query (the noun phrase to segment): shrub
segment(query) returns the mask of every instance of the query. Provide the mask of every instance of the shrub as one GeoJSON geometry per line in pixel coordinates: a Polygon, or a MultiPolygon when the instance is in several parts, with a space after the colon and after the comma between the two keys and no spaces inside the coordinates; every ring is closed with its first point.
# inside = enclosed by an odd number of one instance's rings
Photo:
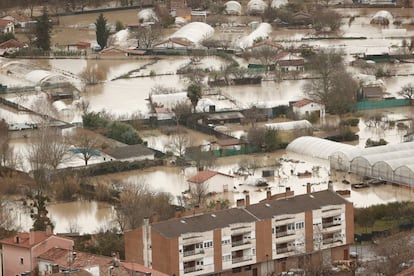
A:
{"type": "Polygon", "coordinates": [[[108,118],[101,112],[87,112],[89,113],[85,113],[82,117],[84,127],[89,128],[105,128],[109,123],[110,122],[108,118]]]}
{"type": "Polygon", "coordinates": [[[382,137],[379,141],[373,140],[369,138],[366,142],[366,146],[364,147],[371,147],[384,145],[388,144],[387,140],[386,142],[382,137]]]}
{"type": "Polygon", "coordinates": [[[131,126],[125,123],[116,121],[114,122],[113,122],[107,127],[106,134],[108,137],[119,141],[129,145],[138,144],[142,143],[142,139],[139,136],[136,130],[131,126]]]}

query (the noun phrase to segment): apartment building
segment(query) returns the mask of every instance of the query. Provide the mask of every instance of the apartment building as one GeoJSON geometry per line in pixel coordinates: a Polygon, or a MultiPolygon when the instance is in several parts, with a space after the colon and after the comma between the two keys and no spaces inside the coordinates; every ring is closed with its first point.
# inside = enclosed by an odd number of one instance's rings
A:
{"type": "Polygon", "coordinates": [[[137,262],[170,275],[190,276],[210,274],[231,275],[266,275],[272,272],[278,273],[294,268],[316,268],[331,264],[335,260],[349,259],[349,245],[353,243],[353,205],[332,191],[328,190],[285,198],[263,201],[256,204],[187,217],[152,223],[147,218],[143,226],[125,234],[126,261],[137,262]]]}

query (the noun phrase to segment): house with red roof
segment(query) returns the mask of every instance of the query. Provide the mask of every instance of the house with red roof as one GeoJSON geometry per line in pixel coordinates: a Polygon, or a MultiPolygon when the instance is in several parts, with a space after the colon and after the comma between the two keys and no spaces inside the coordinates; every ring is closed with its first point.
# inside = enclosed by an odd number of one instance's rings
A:
{"type": "Polygon", "coordinates": [[[37,267],[37,257],[52,248],[59,247],[68,250],[72,250],[75,242],[71,239],[54,235],[50,229],[46,231],[34,231],[18,233],[12,237],[1,240],[2,252],[3,276],[11,276],[27,274],[29,275],[35,271],[37,267]]]}
{"type": "Polygon", "coordinates": [[[13,33],[14,35],[14,25],[12,21],[11,20],[1,19],[0,20],[0,31],[2,34],[13,33]]]}
{"type": "Polygon", "coordinates": [[[43,276],[50,275],[58,275],[67,271],[82,271],[88,273],[93,276],[105,276],[109,275],[126,276],[133,275],[142,276],[146,275],[163,276],[167,276],[167,275],[150,268],[148,268],[140,264],[131,262],[122,262],[116,254],[112,257],[92,254],[84,252],[76,251],[56,247],[50,249],[42,254],[37,259],[38,261],[39,275],[43,276]]]}
{"type": "Polygon", "coordinates": [[[225,174],[220,172],[208,170],[203,170],[194,175],[187,180],[188,181],[190,190],[194,189],[194,187],[198,187],[195,185],[203,185],[207,193],[220,193],[228,191],[229,189],[233,189],[234,185],[235,179],[232,175],[225,174]]]}
{"type": "Polygon", "coordinates": [[[276,69],[285,72],[300,71],[304,71],[304,58],[289,52],[282,52],[275,56],[276,65],[276,69]]]}
{"type": "Polygon", "coordinates": [[[6,54],[6,53],[9,54],[13,53],[19,50],[19,49],[27,47],[27,44],[26,44],[15,39],[11,39],[1,43],[0,44],[0,56],[2,56],[6,54]]]}
{"type": "Polygon", "coordinates": [[[318,118],[323,118],[325,115],[325,106],[321,104],[306,98],[301,100],[297,101],[292,104],[292,109],[295,114],[300,118],[308,117],[312,114],[317,114],[318,118]]]}

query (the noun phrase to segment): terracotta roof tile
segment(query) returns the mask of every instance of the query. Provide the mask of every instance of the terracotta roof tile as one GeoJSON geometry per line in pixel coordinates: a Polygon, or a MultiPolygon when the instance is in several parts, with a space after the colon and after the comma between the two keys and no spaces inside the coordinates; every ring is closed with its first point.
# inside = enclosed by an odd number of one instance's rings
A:
{"type": "Polygon", "coordinates": [[[25,46],[26,44],[16,40],[17,39],[10,39],[0,44],[0,49],[15,48],[21,48],[25,46]]]}
{"type": "Polygon", "coordinates": [[[199,184],[203,183],[214,176],[218,174],[230,177],[234,177],[233,176],[215,171],[205,170],[198,172],[197,174],[189,178],[188,181],[194,183],[199,184]]]}
{"type": "Polygon", "coordinates": [[[313,102],[312,100],[308,99],[304,99],[300,100],[292,104],[292,106],[297,107],[302,107],[308,104],[313,102]]]}
{"type": "Polygon", "coordinates": [[[4,239],[0,241],[2,244],[13,245],[19,247],[30,248],[36,245],[49,238],[53,234],[46,234],[46,232],[40,231],[36,231],[33,233],[33,240],[31,244],[30,241],[30,233],[24,232],[26,233],[18,233],[12,237],[4,239]]]}

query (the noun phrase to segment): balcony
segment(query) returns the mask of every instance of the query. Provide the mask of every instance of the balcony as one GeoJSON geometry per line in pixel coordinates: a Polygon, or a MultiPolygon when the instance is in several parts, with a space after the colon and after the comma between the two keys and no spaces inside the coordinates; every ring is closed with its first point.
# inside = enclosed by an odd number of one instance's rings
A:
{"type": "Polygon", "coordinates": [[[279,247],[281,248],[276,248],[276,252],[277,254],[281,254],[290,252],[294,251],[294,248],[286,247],[279,247]]]}
{"type": "Polygon", "coordinates": [[[196,255],[200,254],[204,254],[204,250],[200,249],[195,249],[197,250],[192,250],[184,251],[183,254],[184,257],[196,255]]]}
{"type": "Polygon", "coordinates": [[[296,233],[292,231],[277,231],[276,234],[276,238],[277,238],[288,236],[293,235],[296,233]]]}
{"type": "Polygon", "coordinates": [[[248,255],[244,256],[232,258],[232,264],[243,262],[252,260],[252,256],[251,255],[248,255]]]}
{"type": "Polygon", "coordinates": [[[336,238],[329,238],[323,239],[323,245],[332,244],[337,242],[341,242],[341,243],[343,242],[342,238],[338,237],[336,238]]]}
{"type": "Polygon", "coordinates": [[[232,242],[232,247],[241,246],[241,245],[250,244],[251,242],[247,240],[240,240],[232,242]]]}
{"type": "Polygon", "coordinates": [[[322,226],[324,229],[327,228],[341,225],[341,221],[333,221],[329,222],[326,222],[322,223],[322,226]]]}
{"type": "Polygon", "coordinates": [[[190,273],[198,271],[202,271],[204,269],[201,267],[194,266],[190,267],[184,268],[184,273],[190,273]]]}

